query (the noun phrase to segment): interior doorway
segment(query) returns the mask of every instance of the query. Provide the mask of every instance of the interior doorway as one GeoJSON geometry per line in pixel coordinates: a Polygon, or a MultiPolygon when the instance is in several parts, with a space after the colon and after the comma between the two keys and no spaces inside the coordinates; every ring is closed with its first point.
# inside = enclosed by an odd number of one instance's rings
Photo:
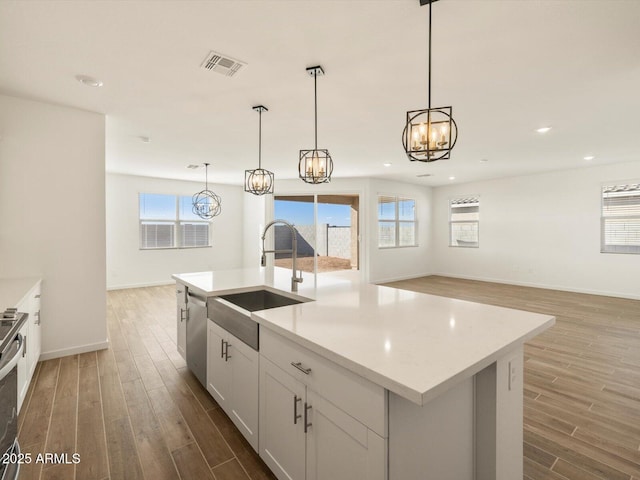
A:
{"type": "MultiPolygon", "coordinates": [[[[356,270],[360,269],[359,226],[359,194],[345,194],[343,195],[275,195],[274,200],[274,218],[285,220],[295,225],[298,232],[298,268],[306,272],[317,273],[345,270],[356,270]]],[[[283,250],[290,249],[290,235],[286,235],[284,231],[280,236],[276,229],[275,240],[277,249],[283,250]]],[[[291,268],[291,254],[285,253],[276,256],[275,265],[280,267],[291,268]]]]}

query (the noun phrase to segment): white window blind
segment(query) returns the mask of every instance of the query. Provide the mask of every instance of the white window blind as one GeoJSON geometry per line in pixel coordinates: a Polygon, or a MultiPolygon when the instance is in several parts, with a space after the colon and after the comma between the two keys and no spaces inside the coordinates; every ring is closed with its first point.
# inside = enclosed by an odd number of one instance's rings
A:
{"type": "Polygon", "coordinates": [[[413,246],[417,246],[417,225],[415,207],[415,200],[409,198],[392,196],[378,195],[378,227],[379,247],[383,248],[413,246]]]}
{"type": "Polygon", "coordinates": [[[140,249],[189,248],[210,247],[210,222],[202,220],[191,211],[191,197],[173,195],[140,193],[139,200],[140,249]]]}
{"type": "Polygon", "coordinates": [[[450,219],[449,217],[450,235],[450,246],[457,247],[479,247],[479,197],[473,196],[451,199],[449,203],[450,219]]]}
{"type": "Polygon", "coordinates": [[[607,185],[602,188],[601,248],[602,253],[640,253],[640,184],[633,183],[624,185],[607,185]]]}

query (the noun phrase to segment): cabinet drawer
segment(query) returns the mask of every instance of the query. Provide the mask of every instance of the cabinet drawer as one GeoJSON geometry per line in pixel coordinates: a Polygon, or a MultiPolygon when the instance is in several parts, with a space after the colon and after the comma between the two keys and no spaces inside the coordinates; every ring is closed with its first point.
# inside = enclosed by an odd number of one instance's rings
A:
{"type": "Polygon", "coordinates": [[[288,373],[381,436],[387,438],[387,423],[386,419],[387,405],[387,398],[386,391],[381,387],[310,351],[275,333],[263,327],[260,331],[260,353],[288,373]]]}

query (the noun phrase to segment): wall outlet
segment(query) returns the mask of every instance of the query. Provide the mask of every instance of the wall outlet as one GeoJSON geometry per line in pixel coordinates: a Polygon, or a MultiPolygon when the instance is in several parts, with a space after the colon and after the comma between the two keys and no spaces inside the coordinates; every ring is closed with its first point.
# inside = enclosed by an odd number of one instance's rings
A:
{"type": "Polygon", "coordinates": [[[513,359],[508,362],[508,370],[509,374],[508,383],[508,390],[510,391],[516,386],[517,378],[517,368],[516,359],[513,359]]]}

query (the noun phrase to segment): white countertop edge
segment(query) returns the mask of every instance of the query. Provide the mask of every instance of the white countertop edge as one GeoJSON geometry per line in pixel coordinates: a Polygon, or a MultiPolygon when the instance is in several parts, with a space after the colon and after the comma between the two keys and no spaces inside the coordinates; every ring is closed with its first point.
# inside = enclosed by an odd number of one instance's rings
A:
{"type": "Polygon", "coordinates": [[[260,312],[256,312],[251,315],[262,326],[293,341],[298,344],[352,372],[422,407],[435,398],[456,385],[461,381],[476,374],[522,344],[555,324],[555,317],[549,317],[548,321],[519,338],[497,350],[487,357],[423,392],[413,389],[395,381],[388,377],[349,359],[335,352],[295,334],[264,319],[259,316],[260,312]]]}

